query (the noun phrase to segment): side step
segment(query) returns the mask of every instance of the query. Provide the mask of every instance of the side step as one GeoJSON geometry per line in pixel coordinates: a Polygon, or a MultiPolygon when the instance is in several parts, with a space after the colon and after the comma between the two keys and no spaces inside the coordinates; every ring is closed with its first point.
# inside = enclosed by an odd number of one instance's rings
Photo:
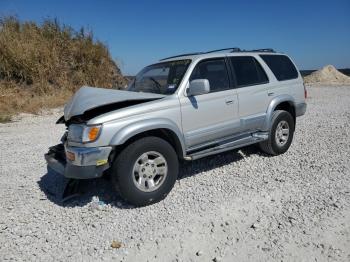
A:
{"type": "Polygon", "coordinates": [[[237,139],[227,140],[224,142],[220,144],[216,144],[215,146],[209,148],[205,148],[204,150],[191,153],[184,158],[187,160],[194,160],[211,155],[227,151],[245,146],[260,142],[268,139],[268,133],[266,132],[260,132],[256,133],[250,134],[244,137],[241,137],[237,139]]]}

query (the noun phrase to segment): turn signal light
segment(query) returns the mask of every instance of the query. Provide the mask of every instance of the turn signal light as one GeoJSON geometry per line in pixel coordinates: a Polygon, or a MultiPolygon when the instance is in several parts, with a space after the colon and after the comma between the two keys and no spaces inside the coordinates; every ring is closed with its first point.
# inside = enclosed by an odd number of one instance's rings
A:
{"type": "Polygon", "coordinates": [[[82,142],[84,143],[91,142],[95,141],[98,137],[101,131],[102,127],[102,125],[96,125],[92,126],[85,126],[84,129],[82,137],[82,142]]]}
{"type": "Polygon", "coordinates": [[[100,128],[98,127],[91,127],[88,133],[88,137],[90,141],[93,141],[97,139],[99,132],[100,128]]]}

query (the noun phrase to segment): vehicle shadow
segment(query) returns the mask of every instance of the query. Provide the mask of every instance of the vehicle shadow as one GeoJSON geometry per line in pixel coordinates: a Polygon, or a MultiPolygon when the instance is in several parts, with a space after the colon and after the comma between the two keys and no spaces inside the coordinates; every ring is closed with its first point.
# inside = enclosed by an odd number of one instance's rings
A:
{"type": "Polygon", "coordinates": [[[179,179],[183,179],[189,177],[191,177],[204,172],[217,168],[231,164],[233,162],[238,162],[243,159],[251,156],[249,155],[254,155],[269,156],[263,153],[254,145],[238,149],[236,149],[207,157],[193,161],[182,161],[179,174],[179,179]]]}
{"type": "MultiPolygon", "coordinates": [[[[41,178],[38,182],[39,187],[45,194],[48,200],[60,206],[69,207],[84,206],[90,204],[93,197],[98,197],[99,201],[98,204],[109,204],[118,208],[128,209],[133,207],[125,202],[114,189],[108,176],[101,178],[86,180],[79,180],[77,191],[77,194],[68,199],[63,199],[62,196],[65,188],[69,180],[48,167],[48,172],[44,175],[41,178]]],[[[236,150],[228,151],[223,153],[207,157],[193,161],[182,161],[180,165],[179,176],[178,180],[194,176],[210,170],[237,162],[252,155],[259,155],[267,157],[269,156],[263,153],[255,146],[249,146],[236,150]]]]}

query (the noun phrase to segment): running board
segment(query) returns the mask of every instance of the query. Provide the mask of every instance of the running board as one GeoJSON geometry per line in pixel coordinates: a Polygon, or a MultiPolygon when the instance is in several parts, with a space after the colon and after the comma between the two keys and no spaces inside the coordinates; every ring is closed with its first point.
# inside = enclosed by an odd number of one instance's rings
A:
{"type": "Polygon", "coordinates": [[[186,160],[195,160],[204,157],[227,151],[260,142],[268,139],[268,133],[266,132],[257,132],[259,133],[254,133],[242,138],[229,141],[227,141],[224,143],[214,146],[210,148],[207,148],[201,151],[198,151],[194,153],[190,154],[185,157],[186,160]]]}

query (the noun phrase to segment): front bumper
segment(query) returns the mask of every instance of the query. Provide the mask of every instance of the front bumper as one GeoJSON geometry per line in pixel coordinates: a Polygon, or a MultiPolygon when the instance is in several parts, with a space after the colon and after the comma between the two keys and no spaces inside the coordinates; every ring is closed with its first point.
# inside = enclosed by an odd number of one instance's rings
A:
{"type": "Polygon", "coordinates": [[[57,145],[49,148],[49,152],[45,154],[45,158],[48,166],[56,172],[63,175],[68,178],[83,179],[87,179],[101,177],[104,171],[109,168],[108,158],[112,149],[111,147],[96,147],[92,148],[74,147],[70,147],[66,145],[62,144],[57,145]],[[67,152],[72,156],[74,156],[74,159],[70,160],[66,157],[67,152]]]}

